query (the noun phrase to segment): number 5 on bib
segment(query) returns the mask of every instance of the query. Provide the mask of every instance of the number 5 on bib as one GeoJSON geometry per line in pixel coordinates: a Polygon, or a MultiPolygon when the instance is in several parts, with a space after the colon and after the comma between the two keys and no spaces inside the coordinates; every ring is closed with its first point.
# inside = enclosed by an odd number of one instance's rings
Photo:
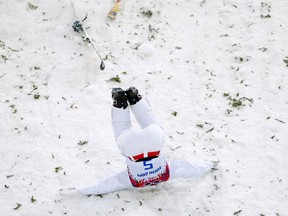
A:
{"type": "Polygon", "coordinates": [[[145,161],[143,161],[143,166],[145,167],[144,170],[154,169],[153,168],[153,163],[149,160],[145,161]]]}

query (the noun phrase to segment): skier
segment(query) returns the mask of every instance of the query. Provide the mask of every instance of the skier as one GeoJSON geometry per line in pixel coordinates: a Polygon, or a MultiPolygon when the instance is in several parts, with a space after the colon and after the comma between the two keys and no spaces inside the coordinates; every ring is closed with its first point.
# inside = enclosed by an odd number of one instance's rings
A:
{"type": "Polygon", "coordinates": [[[140,95],[135,87],[131,87],[125,91],[120,88],[113,88],[112,91],[113,104],[112,109],[112,124],[117,145],[123,155],[126,159],[127,169],[100,182],[94,186],[81,188],[77,191],[84,195],[98,195],[131,188],[135,187],[140,188],[150,186],[176,178],[184,178],[199,177],[210,171],[216,164],[211,161],[205,161],[199,165],[194,165],[187,161],[173,161],[169,164],[166,160],[163,151],[163,147],[165,143],[163,130],[146,98],[140,95]],[[142,129],[135,129],[131,127],[130,112],[130,108],[141,128],[142,129]]]}

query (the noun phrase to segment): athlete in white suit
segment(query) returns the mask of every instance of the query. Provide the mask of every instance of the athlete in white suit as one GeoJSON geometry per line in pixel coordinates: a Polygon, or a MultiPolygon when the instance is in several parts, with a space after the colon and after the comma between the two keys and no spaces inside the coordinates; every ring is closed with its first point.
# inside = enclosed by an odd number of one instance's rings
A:
{"type": "Polygon", "coordinates": [[[100,182],[94,186],[82,188],[77,191],[84,195],[96,195],[137,187],[139,188],[154,185],[176,178],[183,178],[200,177],[212,169],[214,164],[210,161],[206,161],[199,165],[194,165],[187,161],[173,161],[169,164],[166,160],[162,150],[165,143],[164,134],[161,126],[157,120],[151,107],[145,98],[138,94],[138,90],[134,87],[131,87],[125,91],[120,88],[113,88],[112,93],[112,97],[114,100],[112,108],[112,124],[117,145],[120,150],[126,159],[127,169],[100,182]],[[141,128],[135,129],[131,127],[130,108],[141,128]]]}

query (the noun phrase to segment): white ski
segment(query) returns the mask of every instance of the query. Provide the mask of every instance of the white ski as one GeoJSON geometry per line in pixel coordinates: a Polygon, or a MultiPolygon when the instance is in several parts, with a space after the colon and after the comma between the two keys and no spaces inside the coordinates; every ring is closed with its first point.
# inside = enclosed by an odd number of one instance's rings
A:
{"type": "Polygon", "coordinates": [[[121,0],[115,0],[114,3],[114,5],[112,9],[110,10],[108,14],[108,18],[112,19],[110,20],[115,20],[118,12],[120,11],[120,4],[121,0]]]}
{"type": "Polygon", "coordinates": [[[73,27],[74,31],[78,33],[83,32],[85,36],[87,42],[91,43],[92,46],[94,50],[100,59],[101,60],[100,69],[103,70],[105,69],[105,65],[103,60],[101,56],[95,46],[88,32],[83,26],[83,22],[87,19],[87,14],[83,20],[81,20],[78,14],[74,4],[72,0],[71,2],[72,6],[75,14],[77,18],[77,19],[73,24],[72,29],[73,27]]]}

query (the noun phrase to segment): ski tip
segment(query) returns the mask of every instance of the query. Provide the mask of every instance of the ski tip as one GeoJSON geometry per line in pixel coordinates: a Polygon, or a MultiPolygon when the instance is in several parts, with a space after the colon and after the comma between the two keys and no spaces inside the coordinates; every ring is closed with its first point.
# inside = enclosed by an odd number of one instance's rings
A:
{"type": "Polygon", "coordinates": [[[100,69],[103,70],[105,69],[105,65],[103,60],[102,60],[100,65],[100,69]]]}

